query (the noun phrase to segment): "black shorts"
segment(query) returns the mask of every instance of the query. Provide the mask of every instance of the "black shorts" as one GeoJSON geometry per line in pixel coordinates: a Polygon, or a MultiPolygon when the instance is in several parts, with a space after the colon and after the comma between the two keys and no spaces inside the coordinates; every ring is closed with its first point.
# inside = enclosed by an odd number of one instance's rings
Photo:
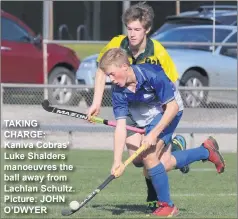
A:
{"type": "MultiPolygon", "coordinates": [[[[126,119],[126,123],[129,127],[130,126],[143,129],[143,127],[139,127],[138,125],[133,119],[131,115],[128,115],[126,119]]],[[[127,130],[127,137],[129,137],[135,134],[136,132],[129,130],[127,130]]]]}

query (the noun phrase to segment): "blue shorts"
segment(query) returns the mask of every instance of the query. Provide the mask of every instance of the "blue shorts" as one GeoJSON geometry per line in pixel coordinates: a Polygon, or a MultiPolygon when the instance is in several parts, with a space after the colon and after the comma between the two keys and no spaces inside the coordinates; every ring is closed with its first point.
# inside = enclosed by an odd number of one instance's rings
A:
{"type": "MultiPolygon", "coordinates": [[[[172,136],[182,116],[183,112],[184,111],[179,111],[181,112],[178,112],[174,119],[171,122],[166,128],[158,137],[158,138],[163,140],[166,146],[167,145],[172,141],[172,136]]],[[[162,113],[159,113],[152,121],[150,124],[145,127],[145,133],[146,135],[158,124],[161,119],[163,115],[162,113]]]]}

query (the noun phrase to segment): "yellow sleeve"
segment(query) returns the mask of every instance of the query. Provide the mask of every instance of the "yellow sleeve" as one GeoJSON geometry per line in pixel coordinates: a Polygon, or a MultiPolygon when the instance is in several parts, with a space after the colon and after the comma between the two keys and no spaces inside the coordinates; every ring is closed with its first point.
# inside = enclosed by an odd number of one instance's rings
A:
{"type": "Polygon", "coordinates": [[[174,82],[177,81],[179,76],[175,65],[172,59],[164,47],[158,41],[154,40],[152,40],[154,43],[155,55],[158,59],[167,76],[171,79],[170,80],[174,82]]]}
{"type": "Polygon", "coordinates": [[[99,62],[101,58],[104,54],[104,53],[110,49],[115,48],[119,48],[121,44],[122,40],[126,37],[123,35],[119,35],[115,37],[100,51],[100,52],[97,59],[97,62],[99,62]]]}

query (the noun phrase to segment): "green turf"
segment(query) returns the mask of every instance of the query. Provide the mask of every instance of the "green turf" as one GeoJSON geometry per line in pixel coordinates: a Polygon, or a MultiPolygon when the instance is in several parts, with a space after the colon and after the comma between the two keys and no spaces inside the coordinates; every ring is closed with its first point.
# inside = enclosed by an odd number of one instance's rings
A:
{"type": "Polygon", "coordinates": [[[81,60],[82,60],[88,56],[101,52],[99,51],[107,44],[64,44],[64,46],[68,47],[74,50],[77,54],[80,59],[81,60]]]}
{"type": "MultiPolygon", "coordinates": [[[[179,208],[181,218],[236,218],[236,202],[237,198],[236,181],[236,154],[224,154],[227,166],[225,173],[221,175],[217,174],[213,165],[208,162],[204,163],[198,162],[192,165],[192,171],[188,174],[184,175],[177,170],[170,172],[169,176],[171,188],[171,195],[173,200],[179,208]],[[207,171],[201,171],[201,168],[206,168],[207,171]]],[[[145,218],[144,212],[145,208],[146,188],[142,174],[142,170],[130,165],[122,177],[112,182],[82,209],[69,218],[145,218]]],[[[75,171],[66,174],[70,177],[69,183],[77,190],[74,194],[68,195],[66,203],[56,204],[41,204],[48,206],[50,213],[45,216],[36,215],[32,214],[28,215],[12,215],[12,218],[63,218],[61,215],[61,209],[67,207],[68,203],[73,200],[82,200],[98,186],[108,177],[112,162],[112,151],[80,150],[69,150],[67,163],[75,165],[75,171]]],[[[7,216],[1,211],[1,218],[11,218],[7,216]]],[[[29,161],[31,164],[42,163],[42,161],[29,161]]],[[[20,161],[14,161],[15,164],[22,162],[20,161]]],[[[46,163],[53,163],[48,160],[46,163]]],[[[64,163],[62,161],[54,163],[64,163]]],[[[64,172],[57,173],[63,175],[64,172]]],[[[3,198],[3,188],[1,196],[3,198]]]]}

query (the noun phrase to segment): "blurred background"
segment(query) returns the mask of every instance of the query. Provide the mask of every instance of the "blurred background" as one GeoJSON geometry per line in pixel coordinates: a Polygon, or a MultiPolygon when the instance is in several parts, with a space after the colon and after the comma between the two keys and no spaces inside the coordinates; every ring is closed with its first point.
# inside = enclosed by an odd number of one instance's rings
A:
{"type": "MultiPolygon", "coordinates": [[[[96,68],[96,59],[99,52],[114,36],[126,33],[121,21],[121,15],[130,5],[138,3],[138,1],[34,1],[2,1],[1,22],[1,87],[2,115],[3,119],[37,119],[41,124],[41,128],[45,130],[54,141],[62,141],[67,138],[73,147],[108,148],[112,148],[113,136],[113,129],[105,126],[91,124],[75,119],[45,112],[41,107],[41,103],[46,97],[53,105],[85,113],[87,109],[92,103],[94,90],[93,90],[96,68]]],[[[175,63],[179,73],[179,86],[185,106],[185,114],[176,132],[184,135],[187,139],[191,148],[205,139],[204,135],[214,134],[221,143],[222,151],[237,151],[237,16],[237,1],[148,1],[155,11],[155,18],[153,27],[149,36],[163,44],[175,63]]],[[[106,119],[113,119],[110,91],[110,82],[108,79],[100,116],[106,119]]]]}
{"type": "MultiPolygon", "coordinates": [[[[137,4],[139,1],[93,1],[53,1],[52,18],[53,22],[52,26],[53,30],[52,39],[57,40],[109,40],[123,31],[123,26],[121,20],[122,11],[131,4],[137,4]],[[77,28],[82,24],[87,30],[87,34],[77,37],[77,28]],[[63,24],[67,26],[67,32],[65,28],[62,35],[60,35],[60,28],[63,24]],[[109,18],[113,25],[109,25],[109,18]]],[[[2,1],[2,10],[10,13],[16,16],[24,22],[36,33],[42,33],[43,27],[43,1],[2,1]]],[[[193,11],[197,9],[201,6],[212,6],[214,2],[212,1],[147,1],[147,3],[153,7],[155,14],[154,25],[151,33],[155,32],[159,27],[163,25],[167,16],[179,14],[180,12],[193,11]]],[[[215,5],[237,6],[237,1],[217,1],[215,5]]],[[[227,22],[229,22],[230,17],[226,16],[227,22]]]]}

